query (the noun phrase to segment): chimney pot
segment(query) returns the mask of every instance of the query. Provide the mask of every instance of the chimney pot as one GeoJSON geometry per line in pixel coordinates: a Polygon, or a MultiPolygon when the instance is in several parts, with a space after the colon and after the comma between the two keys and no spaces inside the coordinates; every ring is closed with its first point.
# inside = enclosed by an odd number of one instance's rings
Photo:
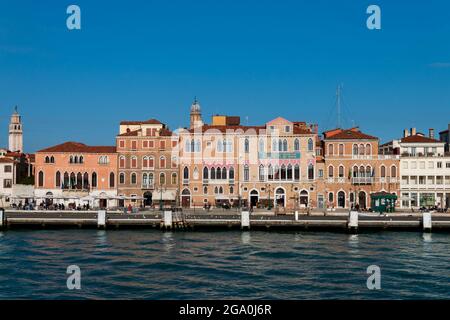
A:
{"type": "Polygon", "coordinates": [[[430,128],[429,131],[429,138],[434,139],[435,139],[435,133],[433,128],[430,128]]]}
{"type": "Polygon", "coordinates": [[[416,135],[416,128],[411,128],[411,133],[409,133],[413,136],[416,135]]]}
{"type": "Polygon", "coordinates": [[[403,137],[405,138],[409,136],[409,130],[408,129],[404,129],[403,133],[403,137]]]}

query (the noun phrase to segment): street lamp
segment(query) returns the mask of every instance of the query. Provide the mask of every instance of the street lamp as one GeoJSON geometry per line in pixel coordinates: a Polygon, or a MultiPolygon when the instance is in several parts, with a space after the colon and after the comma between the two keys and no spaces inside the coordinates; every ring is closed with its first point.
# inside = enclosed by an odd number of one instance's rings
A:
{"type": "Polygon", "coordinates": [[[269,184],[265,184],[265,187],[268,191],[268,203],[269,201],[268,206],[268,210],[271,210],[272,209],[271,196],[271,185],[269,184]]]}
{"type": "Polygon", "coordinates": [[[166,188],[161,185],[160,186],[160,191],[159,189],[160,193],[160,211],[163,211],[163,200],[162,196],[164,191],[166,191],[166,188]]]}

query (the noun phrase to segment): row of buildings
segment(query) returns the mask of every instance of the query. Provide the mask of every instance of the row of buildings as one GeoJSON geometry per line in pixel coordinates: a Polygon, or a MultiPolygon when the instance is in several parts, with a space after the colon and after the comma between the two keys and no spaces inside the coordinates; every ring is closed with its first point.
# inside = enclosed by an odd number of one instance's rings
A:
{"type": "Polygon", "coordinates": [[[199,103],[196,99],[190,107],[190,126],[172,131],[163,123],[155,119],[140,121],[124,121],[120,123],[115,146],[90,146],[77,142],[66,142],[36,152],[33,167],[35,171],[34,198],[47,203],[88,204],[94,207],[161,206],[203,207],[208,206],[244,206],[293,209],[310,207],[321,209],[358,207],[364,210],[374,206],[373,195],[393,195],[397,197],[396,206],[402,208],[416,208],[424,206],[450,207],[450,176],[449,129],[439,133],[437,140],[433,128],[426,135],[413,129],[404,130],[402,138],[380,145],[378,137],[362,132],[358,127],[346,129],[339,128],[319,134],[317,125],[298,121],[290,121],[280,117],[259,126],[242,125],[238,116],[214,115],[209,123],[203,122],[199,103]]]}

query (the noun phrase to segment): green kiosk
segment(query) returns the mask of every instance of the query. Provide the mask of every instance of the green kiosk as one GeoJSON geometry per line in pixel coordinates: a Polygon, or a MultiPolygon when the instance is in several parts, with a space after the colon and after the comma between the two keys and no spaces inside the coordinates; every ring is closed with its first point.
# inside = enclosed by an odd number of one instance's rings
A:
{"type": "Polygon", "coordinates": [[[395,212],[395,205],[397,198],[398,197],[394,194],[389,193],[385,192],[377,192],[379,193],[375,193],[371,194],[371,206],[373,211],[382,213],[387,212],[395,212]]]}

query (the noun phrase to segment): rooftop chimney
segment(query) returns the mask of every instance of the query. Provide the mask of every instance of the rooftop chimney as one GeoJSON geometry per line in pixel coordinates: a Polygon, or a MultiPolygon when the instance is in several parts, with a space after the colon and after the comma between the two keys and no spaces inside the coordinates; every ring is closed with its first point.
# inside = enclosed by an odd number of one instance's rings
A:
{"type": "Polygon", "coordinates": [[[413,136],[417,134],[416,132],[416,128],[411,128],[410,131],[411,136],[413,136]]]}
{"type": "Polygon", "coordinates": [[[429,131],[429,138],[434,139],[435,139],[435,132],[433,128],[430,128],[429,131]]]}
{"type": "Polygon", "coordinates": [[[409,130],[408,129],[404,129],[403,133],[403,137],[405,138],[409,136],[409,130]]]}

